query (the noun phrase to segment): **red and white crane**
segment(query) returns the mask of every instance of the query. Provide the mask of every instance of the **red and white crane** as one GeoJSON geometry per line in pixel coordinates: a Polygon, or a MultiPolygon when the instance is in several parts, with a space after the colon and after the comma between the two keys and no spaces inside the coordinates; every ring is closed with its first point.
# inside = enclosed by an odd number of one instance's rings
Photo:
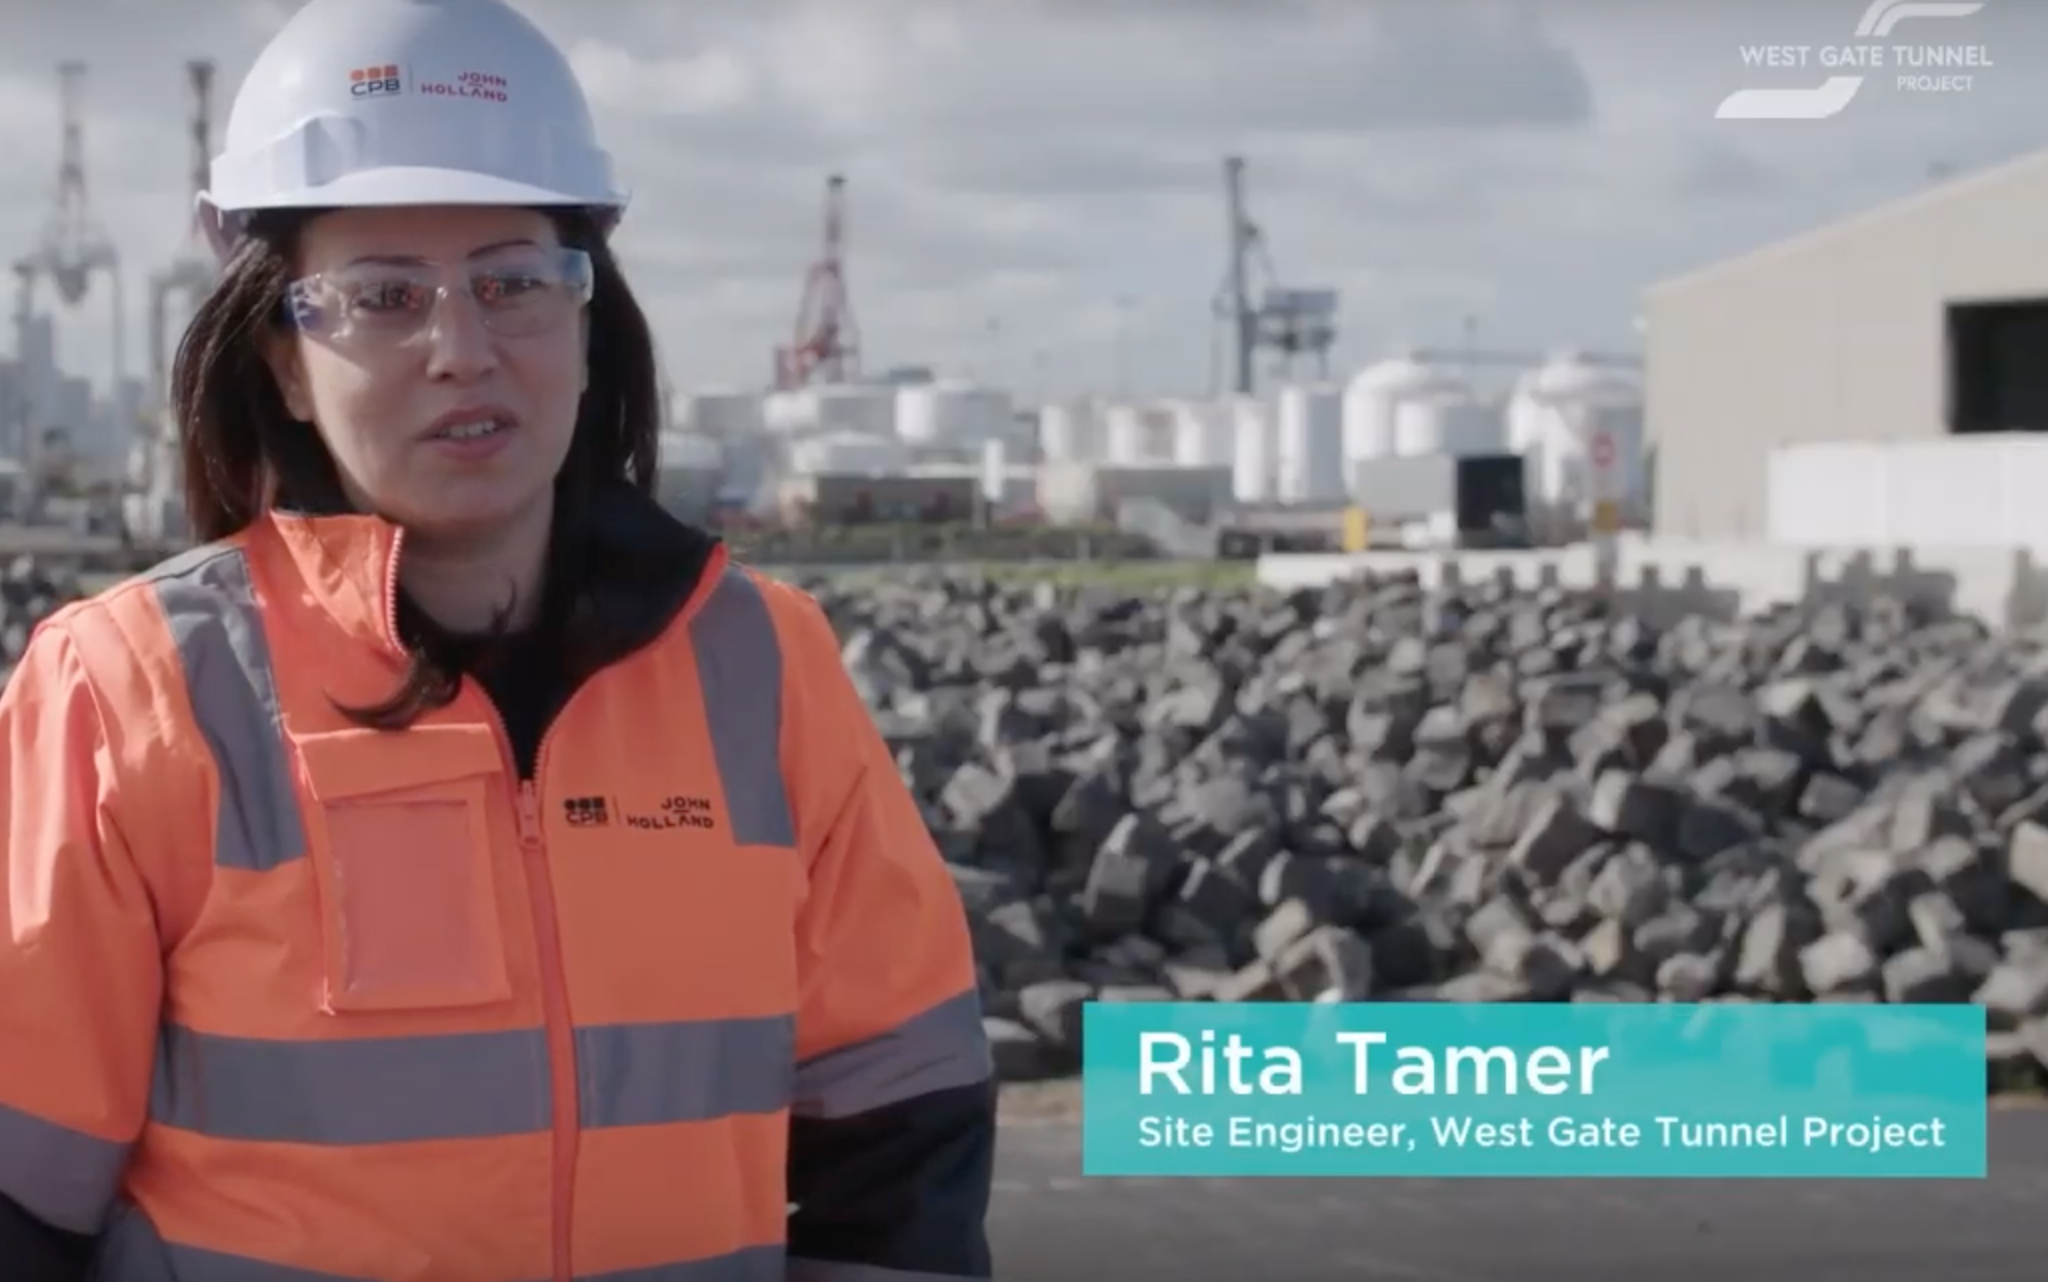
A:
{"type": "Polygon", "coordinates": [[[775,356],[775,387],[785,390],[807,385],[815,381],[842,382],[859,374],[859,336],[845,274],[845,177],[834,173],[827,179],[823,250],[807,271],[791,344],[777,349],[775,356]]]}

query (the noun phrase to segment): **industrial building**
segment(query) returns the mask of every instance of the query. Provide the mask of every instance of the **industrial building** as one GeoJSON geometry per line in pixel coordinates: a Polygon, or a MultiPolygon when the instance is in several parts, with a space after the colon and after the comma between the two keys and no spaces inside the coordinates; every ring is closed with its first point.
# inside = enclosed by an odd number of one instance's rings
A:
{"type": "MultiPolygon", "coordinates": [[[[13,258],[12,352],[0,360],[0,459],[29,480],[35,499],[95,496],[90,502],[106,510],[94,520],[124,519],[131,531],[151,538],[174,526],[176,479],[160,422],[166,397],[169,355],[179,326],[213,282],[215,267],[195,223],[167,268],[148,274],[146,363],[131,375],[125,341],[129,317],[122,254],[88,201],[85,84],[87,64],[74,58],[57,66],[61,137],[51,206],[38,239],[13,258]],[[87,309],[104,310],[107,322],[106,351],[78,361],[75,353],[59,351],[56,321],[87,309]],[[79,365],[105,369],[100,386],[79,365]]],[[[192,191],[203,190],[210,151],[213,63],[197,58],[185,64],[192,191]]]]}
{"type": "Polygon", "coordinates": [[[1655,528],[1661,536],[1681,539],[1762,540],[1774,537],[1768,510],[1772,451],[1817,442],[1935,442],[1958,435],[2048,430],[2048,241],[2048,151],[1935,188],[1654,287],[1645,309],[1647,434],[1655,451],[1655,528]]]}
{"type": "Polygon", "coordinates": [[[903,472],[888,474],[824,473],[795,474],[785,479],[780,490],[782,518],[792,525],[849,525],[909,523],[948,524],[971,520],[980,508],[981,481],[977,475],[903,472]]]}
{"type": "MultiPolygon", "coordinates": [[[[1453,504],[1389,477],[1396,464],[1421,458],[1523,460],[1531,509],[1582,522],[1589,493],[1581,463],[1595,434],[1632,467],[1641,433],[1632,358],[1567,355],[1402,352],[1345,380],[1326,368],[1337,331],[1338,293],[1281,281],[1270,262],[1270,245],[1246,209],[1242,158],[1224,163],[1229,215],[1228,271],[1213,308],[1234,356],[1227,389],[1219,360],[1209,394],[1157,400],[1122,397],[1023,407],[1003,388],[952,380],[919,365],[862,372],[859,329],[844,277],[846,179],[828,177],[823,238],[791,336],[776,348],[771,386],[664,391],[665,430],[659,491],[664,504],[687,519],[851,524],[884,521],[1092,524],[1141,520],[1164,547],[1195,548],[1234,532],[1268,547],[1298,540],[1333,543],[1361,493],[1374,492],[1378,530],[1442,519],[1453,504]],[[1273,384],[1255,390],[1255,366],[1268,361],[1273,384]]],[[[177,468],[167,416],[168,365],[178,332],[218,271],[195,222],[168,263],[147,275],[145,352],[134,377],[127,374],[123,259],[87,203],[85,64],[73,60],[58,67],[62,130],[54,205],[45,235],[17,259],[12,358],[0,359],[0,458],[14,457],[35,493],[64,491],[63,477],[125,488],[121,513],[131,535],[150,540],[181,536],[177,468]],[[107,396],[57,358],[53,320],[84,304],[109,309],[113,341],[107,396]]],[[[185,64],[191,189],[203,189],[212,148],[214,64],[199,58],[185,64]]]]}

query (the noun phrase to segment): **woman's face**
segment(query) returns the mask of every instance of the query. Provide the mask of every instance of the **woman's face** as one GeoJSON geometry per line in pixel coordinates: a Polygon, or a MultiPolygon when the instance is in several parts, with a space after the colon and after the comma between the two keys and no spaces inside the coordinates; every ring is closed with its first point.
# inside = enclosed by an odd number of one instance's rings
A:
{"type": "Polygon", "coordinates": [[[589,291],[589,259],[563,248],[550,218],[530,210],[478,206],[344,210],[316,218],[301,236],[291,310],[298,324],[268,354],[291,413],[320,432],[354,504],[424,535],[464,539],[488,535],[545,506],[571,441],[587,371],[585,309],[589,291]]]}

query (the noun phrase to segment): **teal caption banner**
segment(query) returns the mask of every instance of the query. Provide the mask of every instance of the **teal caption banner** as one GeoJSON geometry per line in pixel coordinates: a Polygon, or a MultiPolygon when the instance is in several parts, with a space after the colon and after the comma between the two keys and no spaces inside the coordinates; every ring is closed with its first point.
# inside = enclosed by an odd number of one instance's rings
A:
{"type": "Polygon", "coordinates": [[[1983,1178],[1987,1170],[1986,1015],[1972,1005],[1576,1004],[1402,1004],[1091,1003],[1084,1011],[1083,1170],[1091,1176],[1292,1176],[1795,1178],[1983,1178]]]}

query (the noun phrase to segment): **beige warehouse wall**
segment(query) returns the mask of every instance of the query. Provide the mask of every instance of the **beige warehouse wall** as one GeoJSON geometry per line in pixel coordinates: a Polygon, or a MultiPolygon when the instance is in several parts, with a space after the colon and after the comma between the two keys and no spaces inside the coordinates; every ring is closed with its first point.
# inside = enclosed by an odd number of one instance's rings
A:
{"type": "Polygon", "coordinates": [[[1774,446],[1808,441],[1925,439],[1946,433],[1945,309],[1951,301],[2048,294],[2048,153],[1956,183],[1658,287],[1645,300],[1647,429],[1657,448],[1656,509],[1658,533],[1691,540],[1761,538],[1765,532],[1765,460],[1774,446]]]}

